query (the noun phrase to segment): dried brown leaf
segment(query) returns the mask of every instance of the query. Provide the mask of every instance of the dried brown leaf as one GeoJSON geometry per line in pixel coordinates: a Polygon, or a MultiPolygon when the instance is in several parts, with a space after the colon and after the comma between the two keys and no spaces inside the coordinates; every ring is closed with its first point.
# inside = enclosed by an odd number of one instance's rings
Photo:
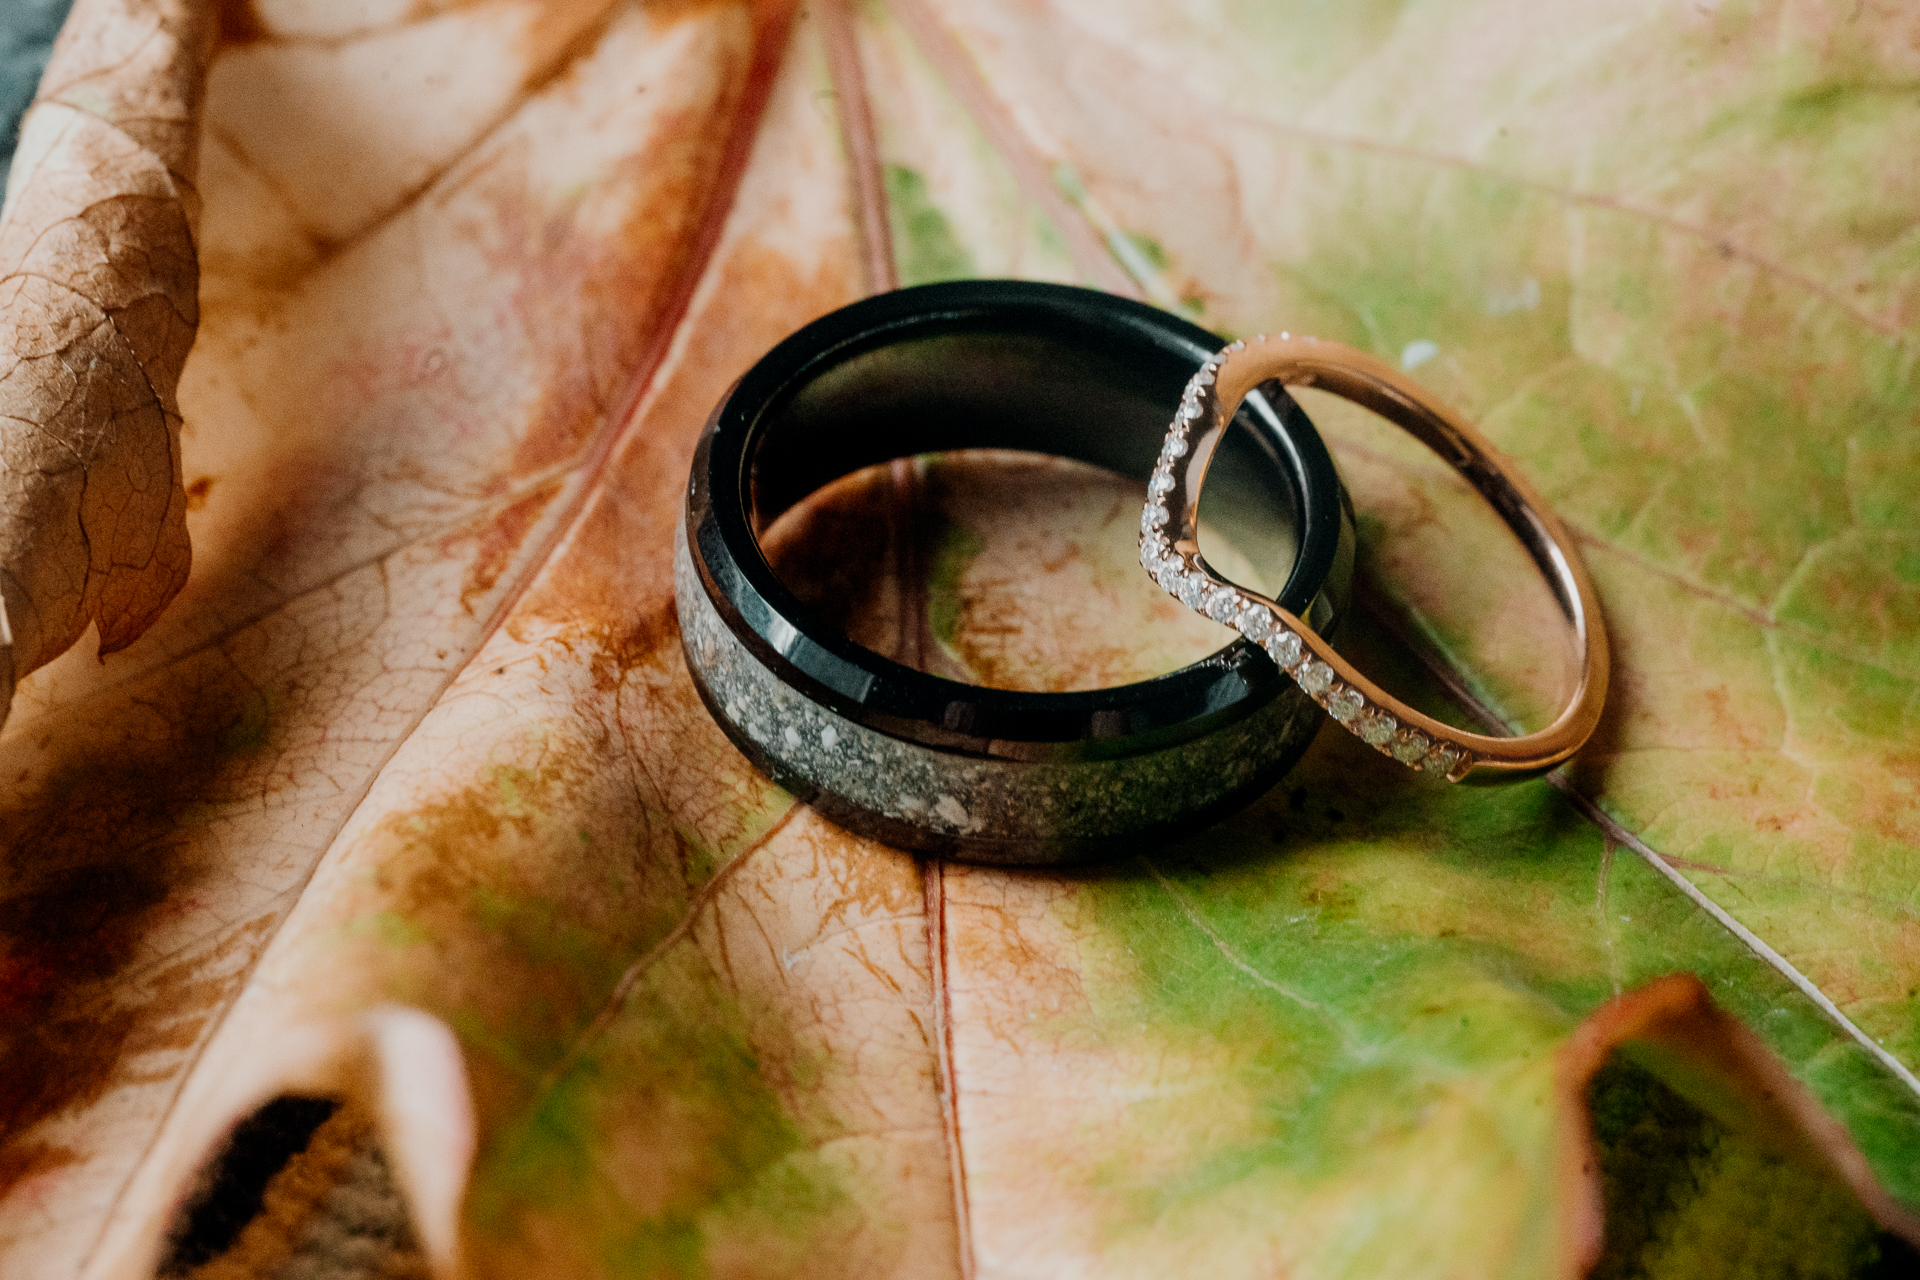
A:
{"type": "Polygon", "coordinates": [[[0,598],[12,635],[12,665],[0,661],[0,703],[10,703],[14,681],[60,654],[96,625],[102,655],[124,648],[142,634],[186,582],[190,560],[180,449],[179,379],[199,321],[196,233],[199,113],[216,30],[211,6],[198,0],[80,0],[54,49],[35,103],[25,118],[0,227],[0,598]]]}

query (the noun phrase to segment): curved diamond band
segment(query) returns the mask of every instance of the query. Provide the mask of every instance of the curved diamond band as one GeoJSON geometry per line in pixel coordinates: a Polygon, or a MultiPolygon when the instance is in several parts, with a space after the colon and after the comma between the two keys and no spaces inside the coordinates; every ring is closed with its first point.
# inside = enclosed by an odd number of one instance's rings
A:
{"type": "Polygon", "coordinates": [[[1378,750],[1413,768],[1453,781],[1500,782],[1538,776],[1572,756],[1590,737],[1600,717],[1609,681],[1609,651],[1598,602],[1580,557],[1563,527],[1519,474],[1473,427],[1392,366],[1344,344],[1285,334],[1232,343],[1205,362],[1187,387],[1151,478],[1141,524],[1141,564],[1170,595],[1252,640],[1334,719],[1378,750]],[[1494,737],[1459,730],[1408,707],[1354,669],[1304,621],[1271,600],[1220,578],[1201,556],[1196,535],[1199,497],[1209,463],[1242,399],[1266,385],[1317,386],[1372,410],[1413,434],[1463,475],[1507,520],[1547,579],[1576,639],[1582,662],[1580,681],[1569,703],[1545,730],[1518,737],[1494,737]]]}

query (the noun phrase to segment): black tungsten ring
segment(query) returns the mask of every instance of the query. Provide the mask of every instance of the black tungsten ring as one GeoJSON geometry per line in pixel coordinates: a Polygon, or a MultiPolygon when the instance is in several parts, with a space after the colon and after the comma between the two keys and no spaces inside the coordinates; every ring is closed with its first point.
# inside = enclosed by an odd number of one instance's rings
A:
{"type": "MultiPolygon", "coordinates": [[[[971,281],[910,288],[852,304],[805,327],[775,347],[736,384],[711,416],[697,445],[676,552],[676,592],[686,660],[703,700],[733,742],[764,772],[841,826],[899,847],[982,862],[1035,865],[1113,855],[1140,841],[1192,830],[1254,799],[1299,758],[1325,716],[1258,648],[1241,639],[1178,671],[1124,686],[1067,694],[982,688],[923,673],[857,645],[812,613],[776,576],[756,538],[780,514],[833,480],[885,460],[963,448],[1019,449],[1081,460],[1147,482],[1169,418],[1195,368],[1222,345],[1222,338],[1155,308],[1089,290],[1025,282],[971,281]]],[[[1328,635],[1344,610],[1355,550],[1352,517],[1330,455],[1298,405],[1277,386],[1249,397],[1220,447],[1207,520],[1245,553],[1293,559],[1277,601],[1328,635]]]]}

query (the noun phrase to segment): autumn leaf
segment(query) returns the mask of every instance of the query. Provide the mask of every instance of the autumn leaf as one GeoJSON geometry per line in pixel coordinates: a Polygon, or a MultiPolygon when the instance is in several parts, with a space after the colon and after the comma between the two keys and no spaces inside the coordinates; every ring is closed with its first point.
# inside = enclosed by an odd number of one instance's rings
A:
{"type": "Polygon", "coordinates": [[[186,581],[190,558],[180,466],[177,385],[200,316],[194,236],[199,107],[214,35],[211,11],[189,0],[100,0],[80,4],[46,68],[37,100],[23,123],[0,225],[0,418],[4,489],[0,491],[0,640],[11,644],[10,661],[0,662],[0,715],[18,677],[58,656],[94,625],[102,655],[124,648],[140,636],[186,581]]]}
{"type": "MultiPolygon", "coordinates": [[[[263,1275],[306,1255],[330,1188],[391,1179],[408,1217],[380,1239],[451,1275],[1555,1275],[1847,1274],[1913,1239],[1920,1100],[1914,1086],[1911,749],[1910,360],[1912,178],[1882,163],[1920,126],[1897,10],[1728,5],[1714,13],[1518,5],[885,4],[659,3],[273,4],[228,11],[200,134],[200,332],[178,390],[193,575],[155,626],[101,664],[80,647],[23,682],[0,746],[5,1022],[0,1025],[0,1271],[139,1277],[158,1261],[263,1275]],[[733,378],[792,328],[877,286],[974,273],[1065,279],[1141,294],[1230,332],[1307,328],[1396,358],[1490,427],[1581,533],[1621,661],[1610,724],[1568,775],[1499,791],[1436,787],[1333,731],[1258,805],[1196,838],[1071,876],[924,864],[836,829],[753,773],[704,712],[679,657],[668,553],[695,433],[733,378]],[[217,1257],[177,1252],[194,1186],[236,1122],[281,1095],[343,1097],[217,1257]]],[[[1133,569],[1128,485],[1085,469],[951,457],[845,483],[768,536],[773,555],[861,636],[983,680],[1061,684],[1124,678],[1205,649],[1218,632],[1174,609],[1133,569]]],[[[1410,639],[1362,616],[1341,641],[1399,687],[1525,721],[1551,679],[1501,542],[1432,461],[1314,399],[1357,500],[1374,577],[1410,639]]]]}

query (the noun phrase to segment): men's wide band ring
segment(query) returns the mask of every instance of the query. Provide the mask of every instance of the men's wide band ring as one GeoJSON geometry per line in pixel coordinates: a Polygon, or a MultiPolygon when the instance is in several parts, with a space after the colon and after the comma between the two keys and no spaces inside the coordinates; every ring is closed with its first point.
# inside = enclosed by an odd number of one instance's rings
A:
{"type": "Polygon", "coordinates": [[[1170,594],[1257,642],[1327,712],[1370,745],[1410,766],[1452,781],[1511,781],[1539,775],[1572,756],[1591,736],[1601,716],[1609,679],[1609,649],[1598,602],[1579,554],[1564,528],[1517,471],[1472,426],[1391,365],[1343,344],[1286,334],[1233,343],[1205,361],[1189,383],[1150,480],[1142,524],[1141,563],[1170,594]],[[1544,574],[1573,633],[1580,660],[1579,682],[1569,702],[1548,728],[1520,737],[1494,737],[1460,730],[1427,716],[1387,694],[1338,655],[1315,624],[1287,606],[1223,579],[1204,559],[1197,540],[1197,511],[1210,465],[1230,461],[1216,452],[1239,403],[1257,387],[1273,394],[1285,386],[1317,386],[1372,410],[1411,433],[1461,473],[1502,515],[1544,574]]]}
{"type": "MultiPolygon", "coordinates": [[[[1096,291],[1018,282],[973,281],[903,290],[857,303],[799,330],[751,369],[714,412],[697,447],[676,558],[677,599],[687,662],[703,699],[728,736],[762,770],[841,825],[901,847],[994,863],[1039,864],[1097,856],[1201,825],[1257,796],[1304,751],[1322,717],[1309,698],[1243,639],[1179,670],[1127,685],[1081,692],[1039,693],[976,686],[920,672],[854,643],[807,608],[774,572],[757,534],[821,486],[874,464],[932,452],[978,448],[1029,450],[1091,463],[1145,482],[1187,375],[1221,340],[1171,315],[1096,291]]],[[[1354,553],[1353,523],[1332,462],[1315,430],[1289,397],[1248,396],[1217,446],[1235,472],[1209,509],[1209,522],[1252,554],[1292,568],[1276,600],[1330,632],[1345,606],[1354,553]]]]}

